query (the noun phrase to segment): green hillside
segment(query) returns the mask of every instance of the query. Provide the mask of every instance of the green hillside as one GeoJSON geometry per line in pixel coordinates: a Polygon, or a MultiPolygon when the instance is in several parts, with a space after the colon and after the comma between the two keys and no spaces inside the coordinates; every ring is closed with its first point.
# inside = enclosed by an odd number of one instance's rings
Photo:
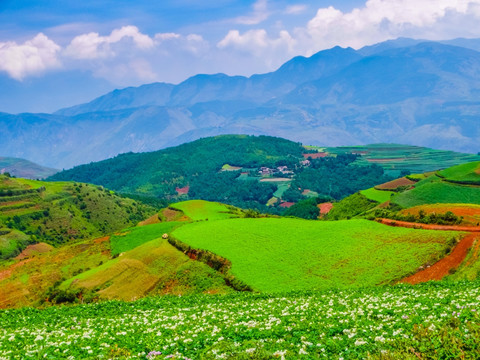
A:
{"type": "Polygon", "coordinates": [[[194,248],[208,250],[231,261],[232,265],[231,274],[256,289],[262,291],[281,291],[305,289],[321,289],[333,287],[356,287],[386,284],[390,283],[416,271],[420,266],[434,262],[445,254],[446,249],[451,245],[451,239],[460,235],[454,232],[419,231],[411,229],[395,228],[364,220],[357,220],[333,222],[324,222],[290,219],[261,218],[263,219],[231,219],[214,222],[198,222],[176,229],[172,234],[176,239],[194,248]]]}
{"type": "Polygon", "coordinates": [[[452,182],[467,184],[480,185],[480,161],[472,162],[452,167],[438,172],[438,175],[443,178],[447,181],[452,182]]]}
{"type": "Polygon", "coordinates": [[[101,236],[137,223],[153,212],[153,209],[130,199],[120,197],[102,187],[85,184],[64,182],[46,182],[16,178],[0,175],[0,258],[7,258],[18,255],[23,248],[32,243],[43,242],[56,246],[70,241],[101,236]]]}

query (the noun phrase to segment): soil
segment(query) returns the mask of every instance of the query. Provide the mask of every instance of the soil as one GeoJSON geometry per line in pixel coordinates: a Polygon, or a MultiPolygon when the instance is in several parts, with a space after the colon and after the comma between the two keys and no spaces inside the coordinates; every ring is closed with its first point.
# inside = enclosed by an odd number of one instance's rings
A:
{"type": "Polygon", "coordinates": [[[416,183],[415,182],[404,177],[399,179],[398,179],[379,185],[375,186],[376,189],[383,190],[394,190],[400,187],[405,186],[412,186],[416,183]]]}
{"type": "Polygon", "coordinates": [[[444,277],[449,274],[461,264],[465,259],[470,249],[475,243],[476,245],[474,250],[478,250],[480,238],[480,227],[466,226],[443,225],[412,223],[387,219],[380,219],[381,223],[392,226],[397,226],[410,228],[436,230],[442,231],[464,231],[469,233],[460,240],[451,253],[433,265],[401,280],[400,283],[405,283],[414,284],[434,280],[440,280],[444,277]]]}
{"type": "Polygon", "coordinates": [[[382,218],[378,221],[386,225],[410,228],[421,229],[436,230],[455,231],[478,232],[480,232],[480,226],[467,226],[445,225],[428,224],[416,223],[408,222],[382,218]]]}
{"type": "Polygon", "coordinates": [[[320,210],[320,214],[322,215],[326,214],[332,209],[333,205],[331,202],[326,202],[328,203],[322,203],[317,205],[320,210]]]}
{"type": "Polygon", "coordinates": [[[399,281],[403,283],[415,284],[432,280],[440,280],[447,275],[451,273],[452,270],[457,268],[463,261],[467,255],[469,250],[473,245],[476,240],[480,239],[480,233],[471,233],[466,236],[458,243],[450,254],[433,265],[410,276],[399,281]]]}

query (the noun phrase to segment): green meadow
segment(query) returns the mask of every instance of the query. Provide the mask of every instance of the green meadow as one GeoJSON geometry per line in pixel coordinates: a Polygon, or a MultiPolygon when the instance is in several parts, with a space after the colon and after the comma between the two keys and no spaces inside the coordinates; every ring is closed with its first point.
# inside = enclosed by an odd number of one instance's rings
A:
{"type": "Polygon", "coordinates": [[[218,222],[199,222],[176,229],[172,234],[176,239],[194,248],[208,250],[227,259],[232,262],[231,274],[259,291],[280,291],[310,289],[322,289],[334,287],[357,287],[392,283],[401,278],[416,271],[420,266],[433,263],[444,255],[452,238],[460,236],[455,232],[440,232],[391,227],[364,220],[356,220],[329,222],[320,222],[295,219],[259,218],[261,219],[231,219],[218,222]]]}
{"type": "Polygon", "coordinates": [[[201,200],[191,200],[188,201],[177,203],[171,205],[172,208],[177,209],[181,211],[187,216],[191,219],[195,221],[204,220],[220,220],[232,218],[237,216],[237,212],[233,207],[218,203],[201,200]]]}

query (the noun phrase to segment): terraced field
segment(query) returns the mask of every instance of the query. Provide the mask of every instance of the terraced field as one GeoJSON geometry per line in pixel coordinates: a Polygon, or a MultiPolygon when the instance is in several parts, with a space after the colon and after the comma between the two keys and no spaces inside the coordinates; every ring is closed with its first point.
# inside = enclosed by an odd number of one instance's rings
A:
{"type": "Polygon", "coordinates": [[[346,153],[344,152],[361,154],[362,156],[358,159],[356,163],[361,164],[370,164],[375,163],[382,167],[389,173],[397,175],[403,170],[407,170],[413,173],[422,173],[451,167],[460,164],[480,160],[480,155],[459,153],[451,151],[439,150],[415,146],[392,144],[373,144],[371,145],[365,145],[344,147],[340,147],[321,149],[333,154],[346,153]]]}

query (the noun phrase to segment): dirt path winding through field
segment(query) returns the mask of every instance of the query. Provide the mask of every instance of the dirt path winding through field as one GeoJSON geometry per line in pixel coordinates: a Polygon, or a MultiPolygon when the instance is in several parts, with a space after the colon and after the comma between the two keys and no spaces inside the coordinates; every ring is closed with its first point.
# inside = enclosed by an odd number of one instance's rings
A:
{"type": "Polygon", "coordinates": [[[463,262],[467,255],[470,248],[477,242],[477,246],[480,241],[480,227],[451,226],[403,222],[389,219],[380,219],[380,222],[386,225],[413,228],[446,231],[466,231],[470,233],[463,237],[450,254],[431,266],[401,280],[398,282],[413,284],[434,280],[440,280],[447,275],[454,269],[455,269],[463,262]]]}
{"type": "Polygon", "coordinates": [[[403,283],[415,284],[432,280],[440,280],[451,272],[452,270],[457,268],[463,261],[467,255],[469,250],[473,245],[476,240],[480,240],[480,233],[472,232],[466,236],[458,243],[450,254],[431,266],[412,275],[401,280],[400,282],[403,283]]]}

